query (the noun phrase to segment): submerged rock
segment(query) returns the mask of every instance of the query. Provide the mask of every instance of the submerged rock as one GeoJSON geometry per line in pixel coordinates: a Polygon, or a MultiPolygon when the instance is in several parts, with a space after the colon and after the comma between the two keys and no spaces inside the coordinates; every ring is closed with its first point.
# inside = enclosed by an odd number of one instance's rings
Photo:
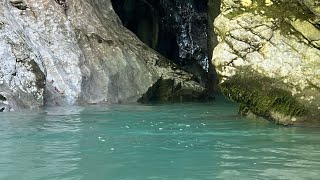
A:
{"type": "MultiPolygon", "coordinates": [[[[81,1],[75,0],[62,1],[52,0],[9,1],[0,1],[0,108],[10,109],[31,108],[37,108],[43,105],[69,105],[82,104],[105,103],[136,102],[160,79],[172,80],[171,88],[178,90],[184,89],[201,94],[204,88],[194,81],[192,75],[181,70],[177,66],[148,47],[123,26],[115,13],[109,0],[95,2],[88,0],[81,1]],[[25,9],[17,8],[15,4],[26,4],[25,9]]],[[[181,93],[181,98],[185,95],[181,93]]]]}
{"type": "Polygon", "coordinates": [[[251,113],[282,124],[295,124],[320,123],[320,56],[319,41],[320,35],[318,7],[315,1],[303,1],[289,0],[265,1],[259,0],[243,1],[239,4],[231,0],[224,0],[222,3],[221,13],[214,23],[215,31],[218,35],[219,45],[214,49],[212,61],[220,77],[220,87],[222,92],[231,99],[242,104],[241,113],[246,114],[251,113]]]}

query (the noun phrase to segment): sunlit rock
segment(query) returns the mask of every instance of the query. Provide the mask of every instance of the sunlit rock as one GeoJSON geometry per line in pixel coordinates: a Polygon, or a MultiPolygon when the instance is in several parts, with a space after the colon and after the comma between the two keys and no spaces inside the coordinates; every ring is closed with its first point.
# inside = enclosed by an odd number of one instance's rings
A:
{"type": "Polygon", "coordinates": [[[192,75],[180,69],[174,64],[143,44],[139,39],[123,26],[115,13],[109,0],[104,1],[52,0],[30,0],[26,1],[18,0],[0,1],[0,98],[0,108],[5,107],[5,109],[38,108],[44,105],[64,105],[129,102],[135,102],[139,99],[160,79],[172,80],[174,82],[170,88],[174,89],[172,96],[184,97],[184,90],[188,90],[187,97],[191,93],[200,94],[205,89],[194,81],[192,75]],[[21,4],[25,5],[22,9],[21,4]]]}
{"type": "Polygon", "coordinates": [[[222,12],[214,23],[215,31],[218,35],[219,43],[213,52],[212,62],[221,78],[220,83],[221,91],[228,97],[233,100],[242,104],[241,112],[244,114],[253,113],[264,118],[275,121],[282,124],[293,124],[316,123],[320,122],[320,112],[318,108],[320,105],[320,73],[319,26],[317,8],[306,1],[282,0],[272,4],[271,1],[265,1],[265,5],[259,3],[261,1],[252,1],[258,5],[244,8],[246,9],[237,6],[229,1],[222,1],[222,12]]]}

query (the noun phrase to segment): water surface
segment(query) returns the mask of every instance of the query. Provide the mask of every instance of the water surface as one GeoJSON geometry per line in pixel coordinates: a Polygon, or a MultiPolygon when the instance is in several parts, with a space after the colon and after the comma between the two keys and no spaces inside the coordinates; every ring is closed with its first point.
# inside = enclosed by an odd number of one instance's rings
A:
{"type": "Polygon", "coordinates": [[[197,103],[187,104],[152,105],[124,105],[50,108],[38,112],[0,113],[0,179],[18,180],[49,179],[63,180],[80,179],[93,180],[108,179],[140,180],[147,179],[171,179],[175,180],[184,179],[190,180],[199,179],[242,179],[246,180],[255,179],[319,179],[320,161],[320,132],[318,128],[288,127],[278,126],[266,121],[253,121],[236,116],[239,106],[219,99],[218,102],[202,104],[197,103]]]}

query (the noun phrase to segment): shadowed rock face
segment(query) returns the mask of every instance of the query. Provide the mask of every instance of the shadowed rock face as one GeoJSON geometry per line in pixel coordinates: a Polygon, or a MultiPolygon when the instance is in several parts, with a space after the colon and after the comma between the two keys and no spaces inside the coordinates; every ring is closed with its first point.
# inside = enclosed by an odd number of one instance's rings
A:
{"type": "Polygon", "coordinates": [[[220,76],[220,86],[223,93],[232,100],[242,103],[242,107],[241,112],[246,115],[251,113],[282,124],[293,124],[320,123],[320,51],[319,40],[320,36],[319,19],[319,6],[316,5],[316,1],[303,0],[299,1],[293,0],[243,0],[239,3],[232,0],[224,0],[222,3],[222,11],[214,23],[215,27],[215,31],[219,36],[219,43],[213,52],[213,57],[212,61],[216,69],[220,76]]]}
{"type": "Polygon", "coordinates": [[[188,71],[198,77],[199,82],[203,84],[207,84],[207,73],[209,68],[207,44],[207,22],[208,18],[207,9],[207,4],[208,0],[135,0],[112,0],[113,5],[117,13],[125,26],[132,31],[146,44],[188,71]]]}
{"type": "Polygon", "coordinates": [[[18,2],[24,4],[26,8],[22,9],[16,6],[14,0],[3,0],[0,4],[0,104],[5,110],[25,108],[37,108],[43,105],[67,105],[101,103],[135,102],[145,94],[160,78],[173,80],[172,86],[178,86],[182,89],[188,89],[199,93],[203,91],[203,87],[193,81],[193,76],[181,70],[174,64],[143,44],[132,33],[122,26],[120,21],[113,10],[110,0],[97,1],[85,0],[81,1],[75,0],[62,1],[48,0],[31,0],[18,2]]]}

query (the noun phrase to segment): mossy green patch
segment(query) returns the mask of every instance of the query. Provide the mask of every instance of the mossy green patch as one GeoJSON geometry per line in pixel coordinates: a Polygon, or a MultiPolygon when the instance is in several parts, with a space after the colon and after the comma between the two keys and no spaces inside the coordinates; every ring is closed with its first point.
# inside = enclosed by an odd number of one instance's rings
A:
{"type": "Polygon", "coordinates": [[[277,120],[272,118],[272,111],[289,117],[300,116],[307,114],[307,108],[301,104],[292,96],[291,92],[287,91],[280,83],[270,78],[261,76],[257,73],[246,73],[244,74],[239,74],[232,77],[220,85],[221,90],[224,94],[226,96],[232,100],[241,103],[249,110],[253,113],[257,115],[265,118],[271,120],[277,120]]]}
{"type": "Polygon", "coordinates": [[[304,20],[310,20],[315,18],[316,16],[307,8],[303,5],[297,0],[272,0],[273,4],[268,6],[265,4],[265,0],[253,0],[253,2],[251,6],[236,9],[226,15],[229,19],[231,19],[244,13],[249,12],[254,14],[258,14],[262,16],[264,16],[268,18],[272,18],[274,21],[277,29],[282,30],[280,31],[284,34],[289,34],[296,33],[296,32],[291,25],[289,21],[297,19],[304,20]]]}

